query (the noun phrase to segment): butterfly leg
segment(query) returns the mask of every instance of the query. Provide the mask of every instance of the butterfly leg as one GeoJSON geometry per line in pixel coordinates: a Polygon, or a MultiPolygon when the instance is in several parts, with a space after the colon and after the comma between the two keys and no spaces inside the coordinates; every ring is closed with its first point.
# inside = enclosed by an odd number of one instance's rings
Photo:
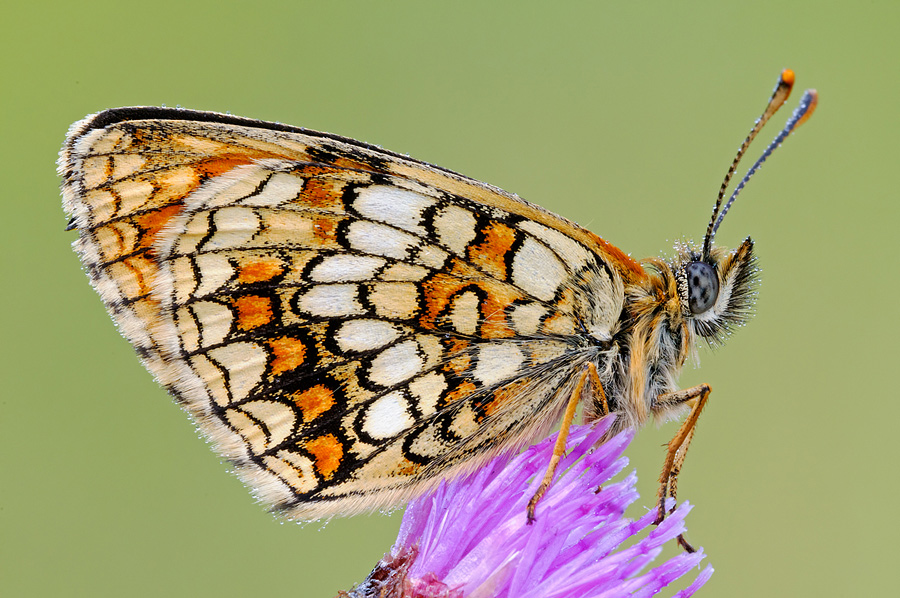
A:
{"type": "MultiPolygon", "coordinates": [[[[707,403],[711,388],[704,383],[698,386],[659,396],[656,402],[656,408],[667,408],[686,404],[690,406],[690,412],[672,440],[668,443],[666,457],[659,480],[660,486],[658,493],[658,515],[656,523],[661,523],[667,515],[665,504],[667,498],[676,499],[677,489],[677,478],[680,472],[688,449],[692,440],[700,413],[707,403]]],[[[688,543],[682,534],[678,538],[678,543],[688,552],[694,552],[694,548],[688,543]]]]}
{"type": "Polygon", "coordinates": [[[558,466],[565,453],[566,443],[570,428],[586,382],[590,376],[591,385],[602,395],[602,404],[605,411],[602,415],[607,415],[608,407],[596,367],[593,363],[588,363],[587,367],[581,375],[567,404],[551,459],[544,477],[538,489],[529,502],[527,508],[527,520],[530,525],[535,519],[535,508],[551,484],[558,466]]]}

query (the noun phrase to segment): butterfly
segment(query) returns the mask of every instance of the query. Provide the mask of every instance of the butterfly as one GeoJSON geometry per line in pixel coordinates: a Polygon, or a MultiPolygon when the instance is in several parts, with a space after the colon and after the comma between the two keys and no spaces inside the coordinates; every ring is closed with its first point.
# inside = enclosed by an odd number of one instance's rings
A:
{"type": "MultiPolygon", "coordinates": [[[[587,421],[617,413],[613,432],[641,426],[651,417],[687,416],[667,450],[658,502],[662,520],[666,496],[675,498],[677,476],[709,392],[708,385],[678,391],[677,373],[701,339],[717,344],[750,313],[756,267],[750,238],[731,251],[714,245],[714,234],[739,190],[776,145],[813,111],[816,93],[809,90],[788,125],[723,205],[724,191],[746,146],[790,92],[794,73],[785,70],[766,109],[729,170],[701,247],[683,243],[674,259],[638,261],[590,231],[500,189],[381,148],[331,134],[211,112],[149,107],[117,108],[91,115],[71,127],[59,160],[64,208],[79,236],[73,246],[113,320],[148,369],[186,411],[262,502],[289,519],[308,520],[393,506],[435,487],[441,479],[471,471],[499,453],[512,451],[546,434],[563,419],[555,460],[563,453],[568,427],[581,404],[587,421]]],[[[554,461],[529,508],[529,517],[553,476],[554,461]]]]}

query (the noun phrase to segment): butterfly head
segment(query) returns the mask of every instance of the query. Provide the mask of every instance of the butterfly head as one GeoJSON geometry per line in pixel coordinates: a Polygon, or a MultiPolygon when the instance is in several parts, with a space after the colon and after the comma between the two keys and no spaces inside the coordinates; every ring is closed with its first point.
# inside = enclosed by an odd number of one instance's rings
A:
{"type": "Polygon", "coordinates": [[[720,344],[732,329],[743,324],[750,316],[756,294],[755,290],[758,270],[753,250],[753,241],[748,237],[740,246],[732,251],[713,246],[706,256],[695,248],[687,246],[680,247],[678,255],[670,265],[675,281],[681,315],[694,334],[703,338],[712,344],[720,344]]]}

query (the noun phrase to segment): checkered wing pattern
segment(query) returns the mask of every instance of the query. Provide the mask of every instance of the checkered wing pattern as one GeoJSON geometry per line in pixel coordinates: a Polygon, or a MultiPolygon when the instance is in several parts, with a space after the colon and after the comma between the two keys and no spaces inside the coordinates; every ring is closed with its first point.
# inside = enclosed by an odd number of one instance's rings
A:
{"type": "Polygon", "coordinates": [[[623,303],[623,280],[641,273],[638,265],[591,233],[505,192],[441,169],[347,139],[299,129],[209,113],[159,109],[124,109],[102,112],[74,125],[61,158],[65,207],[80,235],[75,245],[90,278],[124,336],[133,344],[147,367],[191,413],[203,431],[263,501],[290,518],[310,519],[389,506],[423,491],[446,475],[463,471],[545,432],[556,422],[595,339],[613,334],[623,303]]]}

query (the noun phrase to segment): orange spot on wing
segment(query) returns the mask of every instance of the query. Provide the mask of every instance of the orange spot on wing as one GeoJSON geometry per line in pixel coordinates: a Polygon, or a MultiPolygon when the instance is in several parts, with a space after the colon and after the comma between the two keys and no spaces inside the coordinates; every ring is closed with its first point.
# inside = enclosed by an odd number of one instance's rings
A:
{"type": "Polygon", "coordinates": [[[492,223],[482,231],[485,237],[483,242],[477,245],[472,245],[468,248],[469,260],[489,275],[502,280],[507,277],[506,256],[516,238],[515,231],[503,223],[492,223]]]}
{"type": "Polygon", "coordinates": [[[350,158],[340,157],[333,160],[333,165],[337,167],[355,169],[371,172],[378,172],[378,170],[371,165],[350,158]]]}
{"type": "MultiPolygon", "coordinates": [[[[324,164],[318,163],[316,164],[309,164],[301,166],[295,169],[295,172],[305,179],[319,177],[323,175],[331,175],[340,174],[339,170],[331,166],[324,164]]],[[[304,153],[300,159],[303,161],[314,161],[314,158],[304,153]]]]}
{"type": "Polygon", "coordinates": [[[445,342],[446,351],[448,355],[452,356],[457,353],[464,351],[471,346],[471,342],[464,339],[454,337],[450,337],[445,342]]]}
{"type": "Polygon", "coordinates": [[[271,303],[270,299],[266,297],[254,296],[246,296],[235,299],[233,303],[238,315],[238,319],[237,326],[242,330],[246,331],[267,324],[272,321],[273,315],[271,303]]]}
{"type": "Polygon", "coordinates": [[[160,209],[151,211],[134,217],[135,223],[141,231],[140,239],[136,248],[149,248],[155,241],[157,236],[161,229],[173,219],[183,208],[182,204],[174,204],[160,209]]]}
{"type": "Polygon", "coordinates": [[[266,258],[242,264],[238,273],[237,281],[242,284],[247,284],[266,281],[271,279],[281,274],[284,270],[283,266],[277,258],[265,259],[266,258]]]}
{"type": "Polygon", "coordinates": [[[453,257],[448,273],[453,276],[465,279],[471,278],[476,279],[483,277],[483,273],[468,263],[453,257]]]}
{"type": "Polygon", "coordinates": [[[299,196],[299,201],[313,208],[344,212],[343,197],[344,181],[312,178],[306,180],[303,188],[299,196]]]}
{"type": "Polygon", "coordinates": [[[249,156],[241,155],[227,155],[204,161],[196,166],[197,170],[205,177],[213,177],[218,176],[238,166],[249,164],[253,163],[254,159],[272,157],[271,154],[260,152],[253,152],[254,155],[249,156]]]}
{"type": "Polygon", "coordinates": [[[303,416],[304,422],[308,423],[314,420],[320,415],[332,407],[336,402],[332,391],[323,385],[316,385],[306,390],[293,393],[291,397],[296,405],[300,408],[303,416]]]}
{"type": "Polygon", "coordinates": [[[300,339],[284,336],[267,342],[274,356],[274,358],[270,364],[270,369],[273,376],[295,369],[304,363],[306,352],[306,346],[300,339]]]}
{"type": "Polygon", "coordinates": [[[473,393],[477,390],[475,384],[468,380],[464,380],[457,387],[443,396],[442,401],[444,405],[448,405],[454,402],[468,398],[473,393]]]}
{"type": "Polygon", "coordinates": [[[336,242],[335,231],[336,222],[332,219],[328,218],[317,218],[313,220],[313,236],[320,242],[324,244],[330,245],[336,242]]]}
{"type": "Polygon", "coordinates": [[[313,455],[315,459],[315,466],[318,471],[326,480],[330,478],[339,466],[343,455],[343,446],[334,435],[328,434],[307,442],[304,447],[307,451],[313,455]]]}
{"type": "Polygon", "coordinates": [[[487,291],[487,296],[481,305],[483,321],[480,330],[482,338],[507,338],[516,335],[507,319],[507,314],[511,303],[517,299],[521,298],[521,294],[514,291],[512,287],[487,282],[480,286],[487,291]]]}
{"type": "Polygon", "coordinates": [[[404,476],[411,476],[417,473],[421,470],[422,466],[418,463],[414,463],[405,458],[401,458],[394,469],[394,472],[399,475],[404,476]]]}
{"type": "Polygon", "coordinates": [[[485,415],[492,416],[497,412],[507,403],[512,399],[520,394],[524,388],[530,384],[531,380],[527,378],[523,378],[506,385],[498,389],[492,393],[492,397],[490,401],[483,405],[485,415]]]}

